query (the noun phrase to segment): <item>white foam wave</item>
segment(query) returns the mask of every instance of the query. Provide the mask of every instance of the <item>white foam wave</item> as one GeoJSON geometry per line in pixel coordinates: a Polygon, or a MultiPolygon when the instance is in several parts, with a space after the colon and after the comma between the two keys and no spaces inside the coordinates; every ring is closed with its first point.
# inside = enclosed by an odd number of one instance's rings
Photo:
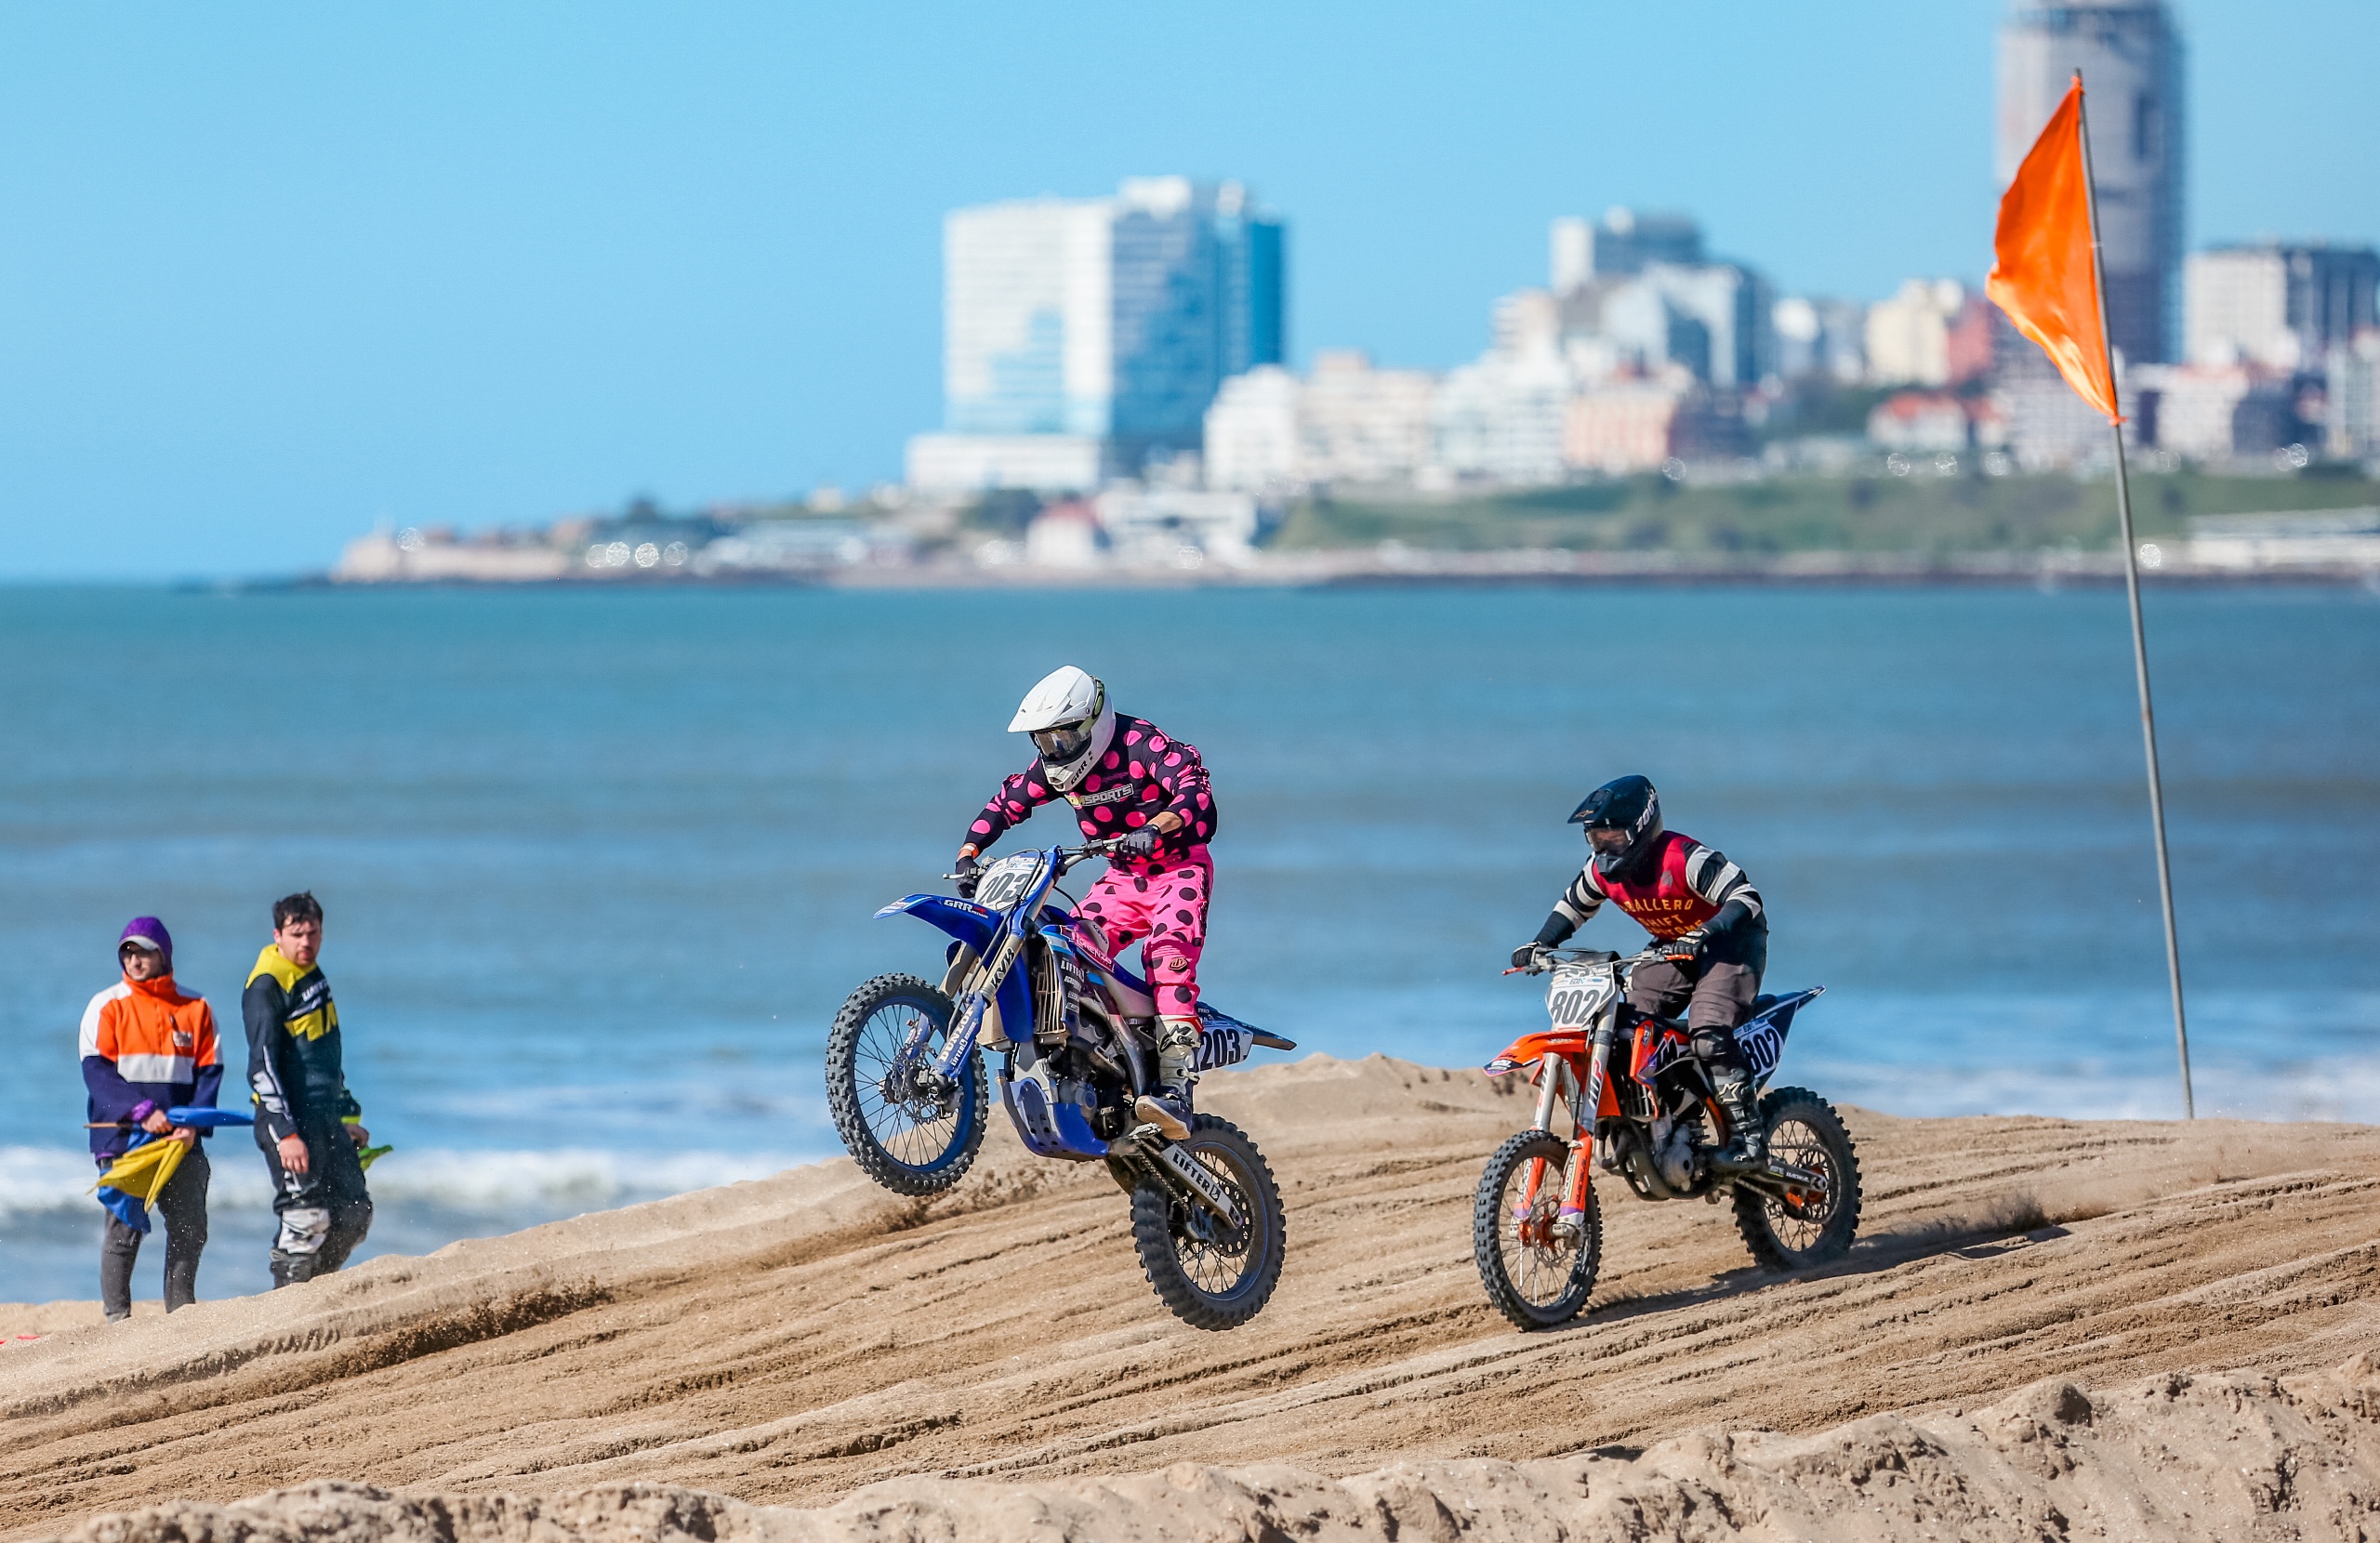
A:
{"type": "MultiPolygon", "coordinates": [[[[706,1152],[642,1153],[579,1148],[520,1150],[401,1149],[374,1165],[369,1180],[376,1201],[494,1215],[605,1207],[766,1176],[825,1154],[795,1152],[706,1152]]],[[[98,1173],[87,1154],[70,1149],[0,1145],[0,1227],[14,1220],[97,1207],[88,1192],[98,1173]]],[[[209,1189],[210,1208],[266,1208],[271,1194],[259,1159],[237,1153],[215,1157],[209,1189]]]]}

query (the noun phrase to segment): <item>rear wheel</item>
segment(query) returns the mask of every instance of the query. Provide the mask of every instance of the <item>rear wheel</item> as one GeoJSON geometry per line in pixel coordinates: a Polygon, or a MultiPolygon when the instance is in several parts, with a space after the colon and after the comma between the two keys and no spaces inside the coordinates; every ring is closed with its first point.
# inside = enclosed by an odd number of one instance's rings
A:
{"type": "Polygon", "coordinates": [[[1262,1310],[1277,1283],[1285,1254],[1285,1227],[1277,1189],[1267,1164],[1250,1140],[1231,1124],[1214,1115],[1196,1114],[1187,1139],[1170,1144],[1229,1189],[1240,1222],[1229,1223],[1205,1206],[1181,1197],[1171,1185],[1150,1176],[1141,1179],[1131,1196],[1131,1222],[1136,1250],[1151,1286],[1167,1307],[1190,1326],[1211,1330],[1234,1329],[1262,1310]]]}
{"type": "Polygon", "coordinates": [[[1757,1184],[1739,1180],[1734,1188],[1734,1206],[1739,1230],[1754,1259],[1769,1271],[1787,1272],[1831,1262],[1847,1252],[1856,1234],[1862,1197],[1855,1147],[1837,1113],[1828,1101],[1807,1089],[1790,1088],[1769,1091],[1762,1100],[1761,1112],[1767,1128],[1767,1152],[1774,1161],[1819,1176],[1826,1183],[1825,1193],[1772,1180],[1757,1184]]]}
{"type": "Polygon", "coordinates": [[[1474,1200],[1474,1259],[1490,1301],[1516,1326],[1524,1330],[1556,1326],[1576,1317],[1586,1306],[1598,1273],[1602,1240],[1599,1205],[1590,1186],[1582,1224],[1573,1236],[1556,1231],[1554,1226],[1567,1185],[1571,1144],[1544,1131],[1532,1129],[1513,1135],[1497,1150],[1483,1171],[1474,1200]]]}
{"type": "Polygon", "coordinates": [[[895,973],[871,979],[848,997],[830,1028],[826,1066],[830,1114],[844,1143],[864,1171],[884,1187],[906,1195],[927,1195],[947,1189],[968,1171],[983,1141],[988,1087],[981,1051],[972,1052],[956,1084],[945,1084],[933,1070],[951,1026],[952,1004],[943,993],[919,977],[895,973]],[[927,1031],[923,1048],[911,1066],[901,1066],[899,1051],[920,1025],[927,1031]]]}

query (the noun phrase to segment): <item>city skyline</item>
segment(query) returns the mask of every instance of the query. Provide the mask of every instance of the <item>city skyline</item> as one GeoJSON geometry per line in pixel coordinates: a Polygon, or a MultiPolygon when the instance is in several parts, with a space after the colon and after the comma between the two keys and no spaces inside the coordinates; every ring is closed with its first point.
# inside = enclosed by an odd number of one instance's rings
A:
{"type": "MultiPolygon", "coordinates": [[[[574,28],[453,7],[368,20],[273,10],[238,20],[148,18],[137,28],[21,12],[0,24],[0,124],[21,152],[0,170],[11,218],[0,248],[0,574],[159,576],[317,567],[372,519],[484,525],[618,505],[641,491],[681,505],[895,477],[903,436],[939,420],[938,222],[951,207],[1048,193],[1081,197],[1144,173],[1242,177],[1296,226],[1293,361],[1358,346],[1387,365],[1448,369],[1478,353],[1493,297],[1543,280],[1549,220],[1620,204],[1689,211],[1717,251],[1760,266],[1781,292],[1881,298],[1913,274],[1978,278],[1989,253],[1997,3],[1948,7],[1845,7],[1819,28],[1745,4],[1688,33],[1659,18],[1534,8],[1484,18],[1325,10],[1287,19],[1226,8],[1183,27],[1051,13],[1005,27],[954,14],[925,38],[866,18],[799,22],[733,7],[697,22],[598,10],[574,28]]],[[[2380,194],[2360,173],[2350,77],[2380,29],[2362,7],[2180,5],[2189,49],[2188,248],[2272,235],[2363,243],[2380,236],[2380,194]]]]}

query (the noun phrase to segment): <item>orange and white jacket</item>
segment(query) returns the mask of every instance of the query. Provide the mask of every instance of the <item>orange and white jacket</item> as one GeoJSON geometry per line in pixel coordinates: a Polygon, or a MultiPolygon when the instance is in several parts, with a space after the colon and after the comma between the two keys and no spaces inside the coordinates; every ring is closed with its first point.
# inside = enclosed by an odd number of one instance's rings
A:
{"type": "Polygon", "coordinates": [[[88,1096],[88,1121],[111,1123],[111,1128],[90,1131],[92,1152],[110,1158],[127,1149],[134,1126],[152,1110],[178,1105],[214,1106],[223,1072],[212,1010],[203,997],[183,993],[169,975],[140,982],[122,980],[92,997],[81,1020],[79,1050],[88,1096]]]}

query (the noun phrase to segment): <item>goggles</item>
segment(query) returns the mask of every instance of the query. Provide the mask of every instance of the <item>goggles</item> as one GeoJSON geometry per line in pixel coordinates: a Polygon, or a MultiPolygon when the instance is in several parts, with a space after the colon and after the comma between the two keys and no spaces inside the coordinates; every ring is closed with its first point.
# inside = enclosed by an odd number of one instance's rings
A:
{"type": "Polygon", "coordinates": [[[1077,758],[1089,745],[1092,723],[1086,721],[1061,725],[1031,732],[1030,739],[1046,761],[1062,764],[1077,758]]]}
{"type": "Polygon", "coordinates": [[[1625,828],[1610,827],[1591,827],[1587,832],[1587,838],[1592,848],[1599,853],[1613,854],[1622,851],[1632,843],[1633,834],[1625,828]]]}

